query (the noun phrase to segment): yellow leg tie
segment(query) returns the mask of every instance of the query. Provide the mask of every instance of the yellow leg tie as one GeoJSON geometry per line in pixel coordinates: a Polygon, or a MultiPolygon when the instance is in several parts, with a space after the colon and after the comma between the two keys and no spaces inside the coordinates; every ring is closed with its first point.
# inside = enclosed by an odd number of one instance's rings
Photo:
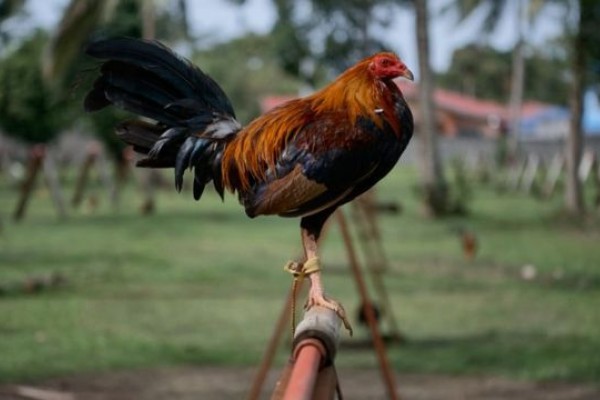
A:
{"type": "Polygon", "coordinates": [[[294,278],[292,284],[292,301],[291,310],[292,316],[291,320],[292,330],[292,336],[295,336],[296,314],[296,300],[298,287],[301,287],[303,281],[306,276],[316,272],[320,271],[320,261],[318,257],[314,257],[307,260],[302,264],[295,261],[290,261],[284,266],[284,270],[292,274],[294,278]]]}

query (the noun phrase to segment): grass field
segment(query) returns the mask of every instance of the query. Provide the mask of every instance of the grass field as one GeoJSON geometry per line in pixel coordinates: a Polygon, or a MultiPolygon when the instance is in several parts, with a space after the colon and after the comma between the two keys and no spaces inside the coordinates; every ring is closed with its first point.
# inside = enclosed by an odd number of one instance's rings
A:
{"type": "MultiPolygon", "coordinates": [[[[247,219],[232,195],[224,203],[211,191],[197,204],[188,192],[178,196],[173,190],[159,192],[157,214],[143,218],[138,211],[140,198],[132,184],[126,191],[119,212],[111,211],[102,196],[100,206],[93,214],[85,207],[62,222],[56,220],[47,192],[40,188],[31,202],[28,218],[18,225],[7,218],[16,200],[15,191],[0,181],[0,209],[3,225],[0,240],[0,284],[15,284],[31,276],[58,272],[68,279],[63,288],[34,295],[10,293],[0,297],[0,382],[17,382],[77,372],[183,364],[257,365],[291,281],[281,267],[300,252],[298,221],[275,218],[247,219]]],[[[600,381],[600,224],[598,218],[572,224],[560,215],[560,199],[542,203],[520,194],[498,194],[488,187],[476,187],[470,217],[433,221],[422,217],[413,189],[414,173],[406,167],[397,170],[380,185],[379,196],[384,201],[401,201],[404,213],[381,217],[384,245],[392,267],[385,277],[397,318],[409,342],[390,349],[391,362],[400,371],[460,374],[492,374],[536,380],[600,381]],[[480,242],[480,250],[475,262],[465,262],[455,230],[461,225],[475,231],[480,242]],[[522,267],[531,264],[538,274],[531,280],[521,278],[522,267]]],[[[326,290],[353,311],[358,303],[353,281],[345,268],[345,255],[337,227],[332,228],[323,249],[326,290]]],[[[338,366],[376,366],[373,352],[341,349],[338,366]]],[[[355,324],[357,340],[367,334],[355,324]]],[[[279,361],[287,355],[282,349],[279,361]]]]}

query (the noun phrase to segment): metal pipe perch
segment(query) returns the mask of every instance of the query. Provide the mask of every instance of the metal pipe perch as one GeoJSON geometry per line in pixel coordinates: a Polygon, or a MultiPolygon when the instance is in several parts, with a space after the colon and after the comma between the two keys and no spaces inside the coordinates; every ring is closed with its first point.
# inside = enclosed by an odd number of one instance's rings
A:
{"type": "Polygon", "coordinates": [[[337,385],[337,376],[333,368],[333,362],[339,345],[341,321],[335,312],[327,308],[316,306],[307,311],[303,319],[298,325],[294,339],[294,349],[290,360],[283,372],[270,400],[326,400],[331,399],[337,385]]]}

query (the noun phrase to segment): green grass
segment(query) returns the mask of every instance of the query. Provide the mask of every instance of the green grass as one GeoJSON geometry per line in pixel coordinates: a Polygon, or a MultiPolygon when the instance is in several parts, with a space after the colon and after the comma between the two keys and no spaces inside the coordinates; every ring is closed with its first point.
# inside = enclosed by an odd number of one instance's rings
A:
{"type": "MultiPolygon", "coordinates": [[[[27,218],[18,225],[7,219],[17,195],[3,180],[0,185],[0,208],[4,220],[0,243],[0,283],[17,283],[30,276],[60,271],[68,280],[66,287],[36,295],[12,294],[0,297],[0,381],[15,382],[78,372],[184,364],[253,365],[259,361],[290,284],[290,276],[282,271],[284,262],[300,253],[298,221],[278,218],[247,219],[232,195],[224,203],[211,191],[197,204],[188,192],[180,196],[171,190],[159,192],[157,214],[143,218],[137,209],[141,200],[133,185],[126,190],[119,212],[110,211],[103,196],[99,210],[72,212],[67,221],[57,221],[46,190],[39,189],[32,200],[27,218]]],[[[434,221],[423,217],[413,190],[414,172],[405,167],[399,168],[380,185],[379,198],[402,202],[403,214],[381,217],[384,244],[392,268],[384,277],[407,344],[389,349],[392,364],[400,371],[463,374],[494,374],[535,380],[558,379],[593,382],[600,381],[600,236],[598,217],[572,224],[559,213],[561,198],[542,203],[520,194],[498,194],[489,188],[476,187],[471,216],[434,221]],[[481,245],[476,261],[465,262],[455,230],[460,225],[475,231],[481,245]],[[524,264],[534,265],[538,273],[534,280],[522,280],[520,273],[524,264]]],[[[326,289],[352,313],[359,301],[350,276],[342,266],[347,262],[337,227],[332,228],[323,248],[326,289]]],[[[377,366],[372,352],[342,349],[338,357],[339,366],[377,366]]],[[[355,325],[357,339],[365,338],[365,331],[355,325]]],[[[287,351],[281,351],[279,361],[283,360],[287,351]]]]}

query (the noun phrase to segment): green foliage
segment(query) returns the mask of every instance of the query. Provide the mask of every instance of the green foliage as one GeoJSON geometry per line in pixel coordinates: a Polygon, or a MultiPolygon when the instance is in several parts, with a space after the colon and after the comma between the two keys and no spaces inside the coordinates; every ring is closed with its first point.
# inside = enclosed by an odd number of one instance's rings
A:
{"type": "Polygon", "coordinates": [[[8,134],[30,143],[43,143],[51,141],[68,122],[73,112],[64,101],[60,101],[44,84],[41,74],[41,55],[48,37],[41,31],[37,31],[13,51],[5,55],[0,61],[0,128],[8,134]]]}
{"type": "MultiPolygon", "coordinates": [[[[96,28],[91,35],[89,41],[103,38],[124,36],[133,37],[142,37],[142,13],[140,1],[136,0],[119,0],[110,19],[96,28]]],[[[115,157],[119,157],[125,146],[114,133],[117,123],[133,116],[114,107],[108,107],[102,111],[84,115],[81,117],[82,126],[95,134],[115,157]]],[[[80,109],[82,100],[92,84],[92,80],[97,74],[97,64],[88,59],[81,52],[69,68],[67,82],[81,79],[72,98],[80,109]]],[[[161,38],[176,39],[184,37],[181,21],[183,16],[177,13],[178,9],[168,8],[173,5],[170,3],[158,12],[156,23],[157,36],[161,38]]]]}
{"type": "MultiPolygon", "coordinates": [[[[525,69],[524,96],[525,99],[536,100],[567,106],[570,80],[566,72],[568,69],[568,62],[567,58],[561,55],[549,53],[545,53],[541,51],[534,51],[526,57],[525,69]]],[[[551,43],[546,46],[546,49],[555,47],[555,43],[551,43]]]]}
{"type": "Polygon", "coordinates": [[[511,58],[510,52],[500,52],[490,47],[475,45],[471,45],[457,50],[453,53],[451,66],[446,72],[438,75],[437,80],[442,87],[462,92],[476,97],[494,99],[501,101],[507,100],[510,88],[511,58]]]}
{"type": "Polygon", "coordinates": [[[190,36],[189,29],[186,17],[187,9],[186,0],[176,0],[178,1],[161,2],[156,2],[163,7],[159,7],[155,22],[156,28],[156,37],[172,42],[188,41],[190,36]]]}
{"type": "Polygon", "coordinates": [[[19,10],[23,7],[25,0],[0,0],[0,22],[15,15],[19,10]]]}
{"type": "MultiPolygon", "coordinates": [[[[438,81],[440,86],[481,98],[505,102],[510,98],[511,61],[511,52],[502,52],[486,46],[476,45],[469,45],[454,52],[450,68],[445,72],[438,75],[438,81]]],[[[534,51],[527,56],[526,62],[524,94],[524,98],[556,104],[566,105],[568,96],[568,78],[565,72],[567,68],[567,62],[565,58],[556,54],[550,54],[534,51]]]]}
{"type": "MultiPolygon", "coordinates": [[[[96,137],[100,139],[115,158],[119,159],[125,145],[115,136],[115,126],[131,115],[112,106],[98,112],[87,114],[81,113],[80,121],[83,127],[90,130],[96,137]]],[[[121,0],[117,4],[113,17],[94,32],[89,40],[96,40],[100,38],[116,37],[121,36],[140,37],[142,30],[141,13],[139,1],[133,0],[121,0]]],[[[92,84],[92,79],[96,77],[97,71],[97,64],[88,59],[84,54],[80,53],[71,67],[68,80],[82,79],[81,83],[77,85],[77,89],[73,98],[79,108],[83,112],[82,101],[92,84]]]]}
{"type": "Polygon", "coordinates": [[[238,119],[243,122],[247,122],[260,114],[260,100],[267,95],[279,94],[292,95],[297,94],[300,84],[298,80],[285,73],[280,67],[273,55],[273,46],[268,36],[249,35],[243,38],[237,39],[209,50],[198,52],[193,57],[194,62],[220,84],[232,101],[238,119]]]}
{"type": "Polygon", "coordinates": [[[445,7],[444,12],[452,10],[456,10],[461,23],[473,14],[476,10],[480,10],[483,6],[486,8],[482,25],[482,29],[485,34],[489,34],[494,31],[510,2],[506,0],[454,0],[445,7]]]}
{"type": "MultiPolygon", "coordinates": [[[[108,19],[104,21],[102,17],[112,5],[107,2],[87,1],[85,3],[75,0],[67,8],[57,32],[48,48],[48,58],[45,64],[58,78],[53,88],[63,96],[67,97],[70,104],[78,110],[82,109],[81,103],[96,74],[97,64],[86,58],[81,49],[83,43],[104,38],[121,36],[142,37],[142,2],[138,0],[117,0],[108,19]]],[[[80,112],[82,126],[95,134],[115,156],[119,156],[124,146],[115,136],[114,129],[118,122],[127,118],[128,114],[114,108],[110,107],[100,112],[84,115],[80,112]]],[[[173,8],[173,3],[169,2],[157,7],[155,20],[157,39],[179,40],[187,37],[187,28],[181,4],[173,8]]]]}
{"type": "Polygon", "coordinates": [[[89,34],[104,16],[112,1],[71,0],[63,12],[62,18],[58,26],[48,42],[44,51],[46,55],[43,59],[43,74],[46,84],[56,90],[62,90],[67,76],[73,71],[74,61],[80,56],[81,50],[89,34]]]}
{"type": "Polygon", "coordinates": [[[373,37],[368,31],[374,26],[385,26],[392,22],[390,11],[399,4],[409,2],[402,0],[367,1],[361,0],[332,0],[310,1],[311,10],[310,19],[299,17],[296,7],[298,3],[291,0],[277,0],[275,3],[278,15],[278,20],[274,27],[272,34],[276,49],[276,56],[285,70],[314,85],[321,79],[323,71],[313,66],[315,64],[326,66],[328,71],[336,74],[346,69],[360,59],[373,53],[387,48],[385,41],[373,37]]]}
{"type": "Polygon", "coordinates": [[[454,215],[466,215],[470,212],[469,208],[473,198],[473,193],[471,183],[463,159],[456,158],[451,161],[451,178],[449,184],[450,188],[448,202],[449,214],[454,215]]]}
{"type": "Polygon", "coordinates": [[[271,32],[271,37],[273,48],[273,54],[276,58],[284,71],[294,76],[303,77],[314,84],[314,74],[310,74],[304,73],[301,67],[302,60],[306,59],[310,53],[309,44],[305,36],[306,32],[295,25],[293,17],[294,9],[293,1],[285,0],[274,1],[278,14],[278,18],[271,32]]]}

